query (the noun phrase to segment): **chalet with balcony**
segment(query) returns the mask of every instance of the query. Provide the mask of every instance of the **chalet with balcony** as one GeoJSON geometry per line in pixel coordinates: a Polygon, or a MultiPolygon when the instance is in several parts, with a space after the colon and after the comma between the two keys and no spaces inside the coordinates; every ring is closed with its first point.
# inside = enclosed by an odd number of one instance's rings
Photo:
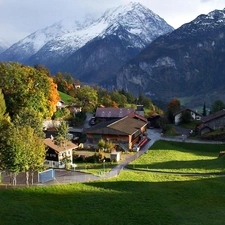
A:
{"type": "Polygon", "coordinates": [[[62,159],[66,157],[67,158],[71,161],[71,165],[73,160],[72,155],[74,149],[78,148],[78,146],[70,141],[67,142],[65,146],[62,147],[55,144],[53,138],[46,138],[44,141],[45,145],[47,146],[46,159],[45,165],[47,165],[50,167],[64,168],[65,166],[62,162],[61,163],[62,159]]]}
{"type": "Polygon", "coordinates": [[[91,143],[97,143],[101,139],[107,140],[112,142],[116,145],[122,146],[128,150],[132,150],[133,145],[137,143],[141,143],[146,140],[147,140],[146,129],[147,125],[147,121],[144,121],[140,119],[127,116],[120,119],[116,119],[99,123],[96,125],[86,130],[87,138],[88,142],[91,143]]]}

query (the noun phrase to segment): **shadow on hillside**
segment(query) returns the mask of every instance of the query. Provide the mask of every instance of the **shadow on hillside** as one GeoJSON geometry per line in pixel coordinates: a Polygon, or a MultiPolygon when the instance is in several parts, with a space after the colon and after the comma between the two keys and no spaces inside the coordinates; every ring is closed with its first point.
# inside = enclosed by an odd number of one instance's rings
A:
{"type": "Polygon", "coordinates": [[[139,170],[137,169],[144,170],[163,170],[169,170],[178,171],[178,173],[198,173],[197,170],[200,173],[214,173],[215,170],[220,170],[221,172],[219,173],[225,173],[224,163],[225,161],[224,159],[216,158],[217,159],[201,160],[179,161],[172,161],[155,163],[147,164],[139,164],[141,165],[135,164],[131,164],[127,166],[129,168],[139,170]]]}
{"type": "Polygon", "coordinates": [[[33,224],[37,220],[39,225],[46,224],[85,224],[92,225],[101,224],[108,225],[115,224],[120,225],[127,224],[131,225],[144,224],[199,224],[198,221],[202,224],[217,224],[223,224],[225,195],[221,195],[221,192],[224,188],[225,182],[224,178],[204,178],[196,178],[185,180],[187,178],[180,178],[180,181],[171,179],[171,176],[164,176],[161,182],[159,176],[155,177],[147,173],[136,174],[124,171],[121,176],[127,180],[122,181],[117,178],[100,182],[93,182],[82,184],[77,183],[68,185],[62,185],[50,187],[41,187],[30,189],[26,189],[2,190],[1,201],[5,203],[1,210],[1,218],[2,224],[11,224],[6,221],[11,221],[13,216],[17,225],[24,224],[33,224]],[[128,176],[132,176],[130,182],[128,176]]]}
{"type": "Polygon", "coordinates": [[[154,143],[150,150],[152,150],[156,151],[160,149],[160,151],[175,150],[177,151],[190,153],[199,156],[210,156],[215,157],[219,155],[219,152],[224,150],[224,144],[213,144],[193,143],[181,142],[169,141],[161,140],[159,141],[154,143]]]}

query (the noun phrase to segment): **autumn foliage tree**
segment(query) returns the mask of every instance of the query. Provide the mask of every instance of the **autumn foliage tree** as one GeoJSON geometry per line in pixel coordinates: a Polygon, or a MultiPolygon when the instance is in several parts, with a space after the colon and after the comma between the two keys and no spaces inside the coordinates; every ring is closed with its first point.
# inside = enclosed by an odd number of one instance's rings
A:
{"type": "Polygon", "coordinates": [[[178,112],[178,110],[179,112],[181,108],[180,103],[180,101],[178,99],[174,99],[170,101],[168,105],[167,112],[167,117],[170,123],[173,123],[174,121],[174,113],[178,112]]]}
{"type": "Polygon", "coordinates": [[[24,108],[29,108],[33,109],[39,113],[42,118],[51,118],[51,117],[56,109],[55,107],[57,100],[59,97],[57,90],[57,86],[54,84],[52,79],[46,74],[44,70],[37,69],[14,62],[4,62],[0,64],[0,86],[4,94],[7,108],[7,112],[12,116],[16,114],[24,108]]]}
{"type": "Polygon", "coordinates": [[[68,73],[58,72],[54,77],[53,75],[53,80],[58,86],[58,90],[69,95],[73,97],[75,97],[75,90],[74,83],[76,82],[74,78],[68,73]]]}

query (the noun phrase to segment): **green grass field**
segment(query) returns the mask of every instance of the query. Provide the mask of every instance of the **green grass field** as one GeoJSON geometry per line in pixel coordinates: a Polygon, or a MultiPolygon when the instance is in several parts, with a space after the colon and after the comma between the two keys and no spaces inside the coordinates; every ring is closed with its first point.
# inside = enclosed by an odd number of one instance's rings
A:
{"type": "MultiPolygon", "coordinates": [[[[208,176],[210,177],[198,176],[186,176],[152,173],[148,171],[123,170],[118,177],[102,181],[64,185],[32,187],[31,188],[0,190],[0,224],[5,225],[54,225],[116,225],[183,225],[223,225],[225,213],[224,207],[225,199],[224,189],[225,183],[224,177],[208,176]]],[[[194,168],[203,172],[212,172],[212,165],[202,169],[198,164],[202,161],[211,161],[215,160],[219,150],[223,150],[223,146],[217,145],[202,145],[190,144],[159,141],[154,144],[150,150],[135,162],[135,166],[146,165],[154,165],[154,170],[158,169],[172,169],[169,167],[175,167],[173,162],[178,162],[180,166],[176,166],[175,171],[180,171],[194,168]],[[182,159],[185,162],[191,161],[193,165],[182,164],[182,159]],[[161,152],[157,159],[156,151],[161,152]]],[[[218,167],[221,173],[223,159],[218,167]]],[[[207,165],[214,164],[214,168],[216,163],[210,163],[207,165]]]]}
{"type": "Polygon", "coordinates": [[[69,104],[69,101],[67,100],[73,99],[71,100],[75,99],[73,97],[62,92],[58,91],[59,94],[61,99],[62,100],[67,104],[69,104]]]}
{"type": "Polygon", "coordinates": [[[148,172],[141,172],[123,171],[119,177],[101,182],[92,182],[84,184],[76,183],[78,184],[22,189],[0,190],[0,224],[7,225],[28,225],[32,224],[45,225],[61,224],[70,225],[94,225],[98,224],[111,225],[121,225],[125,224],[134,225],[140,224],[144,225],[171,224],[195,225],[203,224],[207,225],[212,224],[220,225],[224,224],[224,204],[225,200],[224,189],[225,182],[224,178],[220,178],[212,177],[208,178],[198,177],[184,177],[180,176],[152,174],[148,172]]]}
{"type": "Polygon", "coordinates": [[[158,171],[168,172],[187,173],[225,173],[225,157],[218,158],[219,152],[225,149],[225,144],[203,144],[183,143],[179,142],[157,141],[151,148],[148,153],[137,159],[135,162],[127,167],[132,168],[143,170],[158,171]]]}

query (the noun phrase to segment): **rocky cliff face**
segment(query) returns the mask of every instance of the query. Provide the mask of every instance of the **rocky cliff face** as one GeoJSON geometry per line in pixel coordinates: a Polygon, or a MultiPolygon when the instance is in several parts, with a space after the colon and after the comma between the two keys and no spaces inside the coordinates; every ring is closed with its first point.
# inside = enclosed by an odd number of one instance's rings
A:
{"type": "Polygon", "coordinates": [[[21,63],[32,65],[37,64],[41,64],[46,66],[54,73],[58,71],[71,73],[75,78],[87,83],[93,82],[95,83],[107,79],[111,76],[126,62],[138,53],[150,43],[161,35],[173,31],[173,28],[157,15],[147,8],[138,3],[131,3],[127,5],[108,10],[100,18],[88,18],[82,21],[76,21],[70,20],[57,22],[51,26],[36,32],[15,44],[0,56],[0,60],[5,61],[18,61],[21,63]]]}
{"type": "Polygon", "coordinates": [[[188,106],[203,105],[205,100],[209,105],[215,100],[225,96],[225,19],[225,10],[217,10],[205,15],[201,15],[191,22],[183,26],[169,34],[160,37],[154,41],[136,57],[119,70],[114,87],[119,89],[123,88],[137,95],[142,92],[154,99],[167,101],[173,98],[179,98],[188,106]]]}

